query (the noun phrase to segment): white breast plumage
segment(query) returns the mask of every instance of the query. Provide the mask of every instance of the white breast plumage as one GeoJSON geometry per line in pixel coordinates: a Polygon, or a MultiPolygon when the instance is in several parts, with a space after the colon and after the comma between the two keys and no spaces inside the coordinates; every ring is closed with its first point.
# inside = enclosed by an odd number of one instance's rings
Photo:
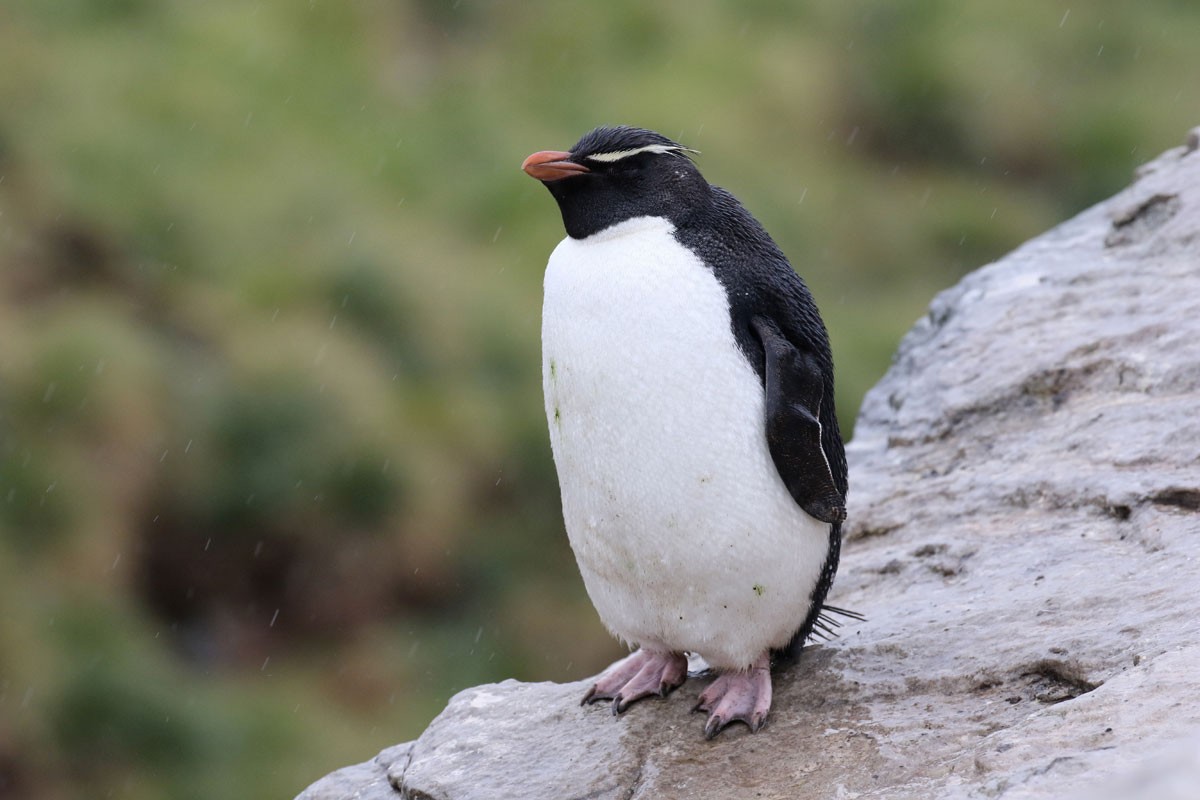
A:
{"type": "Polygon", "coordinates": [[[699,258],[675,239],[672,224],[661,218],[630,219],[583,240],[565,239],[552,254],[546,273],[543,318],[543,380],[552,447],[561,485],[565,525],[591,599],[608,628],[628,642],[700,654],[717,668],[744,669],[768,647],[783,647],[802,622],[827,553],[829,526],[808,516],[793,501],[772,463],[764,432],[762,385],[738,347],[730,326],[729,301],[721,284],[699,258]]]}

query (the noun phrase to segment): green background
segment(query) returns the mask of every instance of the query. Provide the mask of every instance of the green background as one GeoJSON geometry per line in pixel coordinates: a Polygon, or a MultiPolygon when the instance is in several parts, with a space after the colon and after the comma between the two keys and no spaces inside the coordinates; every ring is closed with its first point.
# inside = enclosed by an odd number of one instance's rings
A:
{"type": "Polygon", "coordinates": [[[417,735],[454,691],[488,680],[579,680],[620,655],[584,596],[562,528],[540,397],[539,315],[541,270],[562,229],[551,197],[518,169],[531,151],[566,148],[597,123],[652,127],[697,149],[705,176],[736,193],[772,233],[815,292],[831,332],[838,368],[839,412],[848,433],[860,400],[936,290],[1127,184],[1136,165],[1181,142],[1200,114],[1195,54],[1200,8],[1192,2],[673,2],[654,3],[338,2],[331,0],[8,0],[0,5],[0,797],[289,797],[325,772],[417,735]]]}

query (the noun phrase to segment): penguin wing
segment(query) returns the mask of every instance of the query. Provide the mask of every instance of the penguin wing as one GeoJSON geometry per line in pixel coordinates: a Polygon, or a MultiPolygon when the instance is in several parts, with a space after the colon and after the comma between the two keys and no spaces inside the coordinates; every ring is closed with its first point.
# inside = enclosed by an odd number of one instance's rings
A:
{"type": "Polygon", "coordinates": [[[799,506],[812,517],[825,522],[840,523],[846,518],[845,496],[836,486],[828,457],[822,446],[822,428],[820,417],[824,383],[819,364],[814,355],[795,346],[780,330],[775,321],[755,315],[749,325],[761,343],[765,356],[764,376],[766,436],[773,461],[788,490],[799,506]]]}

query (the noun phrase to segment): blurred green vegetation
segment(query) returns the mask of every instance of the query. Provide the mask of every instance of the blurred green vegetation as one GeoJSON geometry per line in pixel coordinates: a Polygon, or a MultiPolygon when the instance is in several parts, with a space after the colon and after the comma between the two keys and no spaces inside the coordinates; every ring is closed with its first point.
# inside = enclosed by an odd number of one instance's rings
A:
{"type": "Polygon", "coordinates": [[[862,394],[883,372],[900,336],[939,288],[1126,184],[1134,166],[1181,141],[1200,110],[1194,59],[1198,6],[1182,2],[842,2],[560,3],[113,0],[9,0],[0,9],[0,797],[289,797],[319,775],[416,735],[454,691],[486,680],[583,678],[619,654],[584,597],[562,529],[539,392],[540,272],[562,229],[550,196],[517,168],[529,151],[565,147],[600,122],[652,126],[700,150],[705,175],[736,193],[776,237],[823,305],[839,367],[839,409],[848,432],[862,394]]]}

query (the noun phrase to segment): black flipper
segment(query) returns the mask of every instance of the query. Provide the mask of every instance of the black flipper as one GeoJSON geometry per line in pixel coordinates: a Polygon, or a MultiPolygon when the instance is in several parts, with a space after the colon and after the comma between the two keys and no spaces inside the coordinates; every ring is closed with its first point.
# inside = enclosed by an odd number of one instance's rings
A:
{"type": "Polygon", "coordinates": [[[761,343],[765,356],[765,408],[767,440],[772,459],[789,492],[804,511],[816,519],[830,523],[841,523],[846,517],[844,494],[836,487],[828,458],[822,446],[821,404],[823,400],[823,380],[819,363],[814,356],[795,347],[771,320],[755,316],[749,324],[761,343]]]}

